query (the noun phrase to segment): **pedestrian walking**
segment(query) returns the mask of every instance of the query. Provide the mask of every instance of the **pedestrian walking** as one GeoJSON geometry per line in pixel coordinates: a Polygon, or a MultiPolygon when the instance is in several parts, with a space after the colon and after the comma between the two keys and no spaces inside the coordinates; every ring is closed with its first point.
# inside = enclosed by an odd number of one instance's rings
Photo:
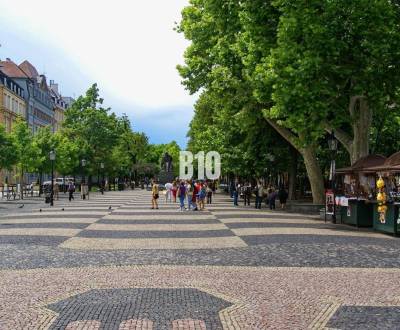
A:
{"type": "Polygon", "coordinates": [[[261,209],[261,207],[264,191],[263,184],[262,186],[261,182],[258,182],[258,183],[255,189],[256,198],[255,207],[257,209],[261,209]]]}
{"type": "Polygon", "coordinates": [[[277,194],[276,190],[272,187],[268,196],[269,204],[270,211],[271,210],[275,210],[276,206],[275,208],[275,203],[277,195],[277,194]]]}
{"type": "Polygon", "coordinates": [[[177,199],[177,193],[178,189],[177,182],[175,181],[173,181],[172,194],[174,204],[175,203],[177,202],[176,197],[177,199]]]}
{"type": "Polygon", "coordinates": [[[104,194],[104,193],[106,185],[106,181],[103,179],[100,184],[100,191],[103,196],[104,194]]]}
{"type": "Polygon", "coordinates": [[[192,197],[191,195],[192,201],[193,211],[198,211],[198,195],[200,188],[200,182],[198,181],[194,183],[193,186],[192,197]]]}
{"type": "Polygon", "coordinates": [[[252,184],[248,183],[244,186],[244,203],[245,207],[246,205],[250,206],[250,201],[252,192],[251,185],[252,184]]]}
{"type": "Polygon", "coordinates": [[[180,210],[183,211],[185,210],[185,200],[187,192],[186,191],[186,187],[184,181],[181,181],[180,185],[179,186],[177,194],[180,202],[180,210]]]}
{"type": "Polygon", "coordinates": [[[165,186],[166,190],[165,199],[166,197],[166,202],[171,202],[172,200],[172,192],[173,184],[171,183],[166,183],[165,186]]]}
{"type": "Polygon", "coordinates": [[[75,191],[75,186],[73,182],[71,181],[69,181],[67,191],[68,189],[69,197],[69,201],[70,203],[73,198],[74,200],[74,196],[73,195],[75,191]]]}
{"type": "Polygon", "coordinates": [[[201,183],[200,185],[199,194],[198,192],[199,207],[200,211],[204,210],[206,193],[206,189],[204,183],[201,183]]]}
{"type": "Polygon", "coordinates": [[[190,181],[188,180],[185,185],[186,189],[187,200],[188,206],[188,210],[191,210],[192,208],[192,195],[191,195],[193,191],[192,189],[192,185],[190,181]]]}
{"type": "Polygon", "coordinates": [[[278,196],[280,204],[281,209],[285,209],[286,204],[288,196],[288,194],[284,187],[281,187],[281,188],[278,193],[278,196]]]}
{"type": "Polygon", "coordinates": [[[54,185],[54,196],[53,196],[55,200],[59,200],[59,184],[56,182],[54,185]]]}
{"type": "Polygon", "coordinates": [[[230,190],[231,199],[232,198],[234,198],[234,193],[236,185],[234,181],[231,181],[229,190],[230,190]]]}
{"type": "Polygon", "coordinates": [[[150,209],[159,209],[158,205],[159,191],[159,186],[156,180],[153,180],[152,183],[152,208],[150,209]]]}
{"type": "Polygon", "coordinates": [[[234,206],[238,206],[238,201],[239,191],[238,191],[240,187],[240,185],[235,185],[233,188],[233,202],[234,206]]]}

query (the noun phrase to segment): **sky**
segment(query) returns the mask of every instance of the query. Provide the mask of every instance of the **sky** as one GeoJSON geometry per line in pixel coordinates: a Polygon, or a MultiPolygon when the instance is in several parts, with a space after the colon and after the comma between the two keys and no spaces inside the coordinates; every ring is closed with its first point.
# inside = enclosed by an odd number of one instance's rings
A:
{"type": "Polygon", "coordinates": [[[0,0],[0,59],[10,58],[18,64],[27,58],[41,73],[45,73],[48,80],[55,80],[63,96],[71,96],[76,97],[84,93],[92,83],[97,82],[106,105],[119,114],[125,113],[130,117],[135,131],[143,131],[148,135],[151,143],[167,143],[174,139],[185,148],[188,125],[193,115],[193,106],[196,96],[190,96],[181,84],[181,80],[175,66],[183,63],[183,54],[189,43],[179,34],[173,30],[175,22],[179,22],[181,9],[188,4],[188,0],[116,0],[112,1],[80,0],[57,1],[45,0],[0,0]]]}

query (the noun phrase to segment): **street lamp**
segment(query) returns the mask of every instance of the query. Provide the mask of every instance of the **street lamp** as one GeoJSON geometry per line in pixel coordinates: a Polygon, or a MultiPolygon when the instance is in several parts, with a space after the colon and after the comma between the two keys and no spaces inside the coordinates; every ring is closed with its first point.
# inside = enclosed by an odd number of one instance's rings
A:
{"type": "Polygon", "coordinates": [[[83,190],[84,190],[85,180],[85,174],[84,169],[86,165],[86,160],[84,159],[81,160],[82,170],[81,187],[81,191],[82,199],[85,199],[86,198],[85,194],[83,190]]]}
{"type": "Polygon", "coordinates": [[[82,183],[85,183],[85,177],[84,168],[86,165],[86,160],[84,159],[81,160],[82,170],[82,183]]]}
{"type": "Polygon", "coordinates": [[[336,224],[336,216],[335,187],[335,180],[336,162],[336,158],[338,147],[338,141],[335,136],[334,131],[332,131],[328,138],[328,143],[329,149],[331,152],[331,163],[330,167],[329,180],[331,183],[331,187],[333,195],[333,209],[332,222],[336,224]]]}
{"type": "Polygon", "coordinates": [[[101,189],[101,193],[104,194],[105,187],[104,172],[104,164],[102,161],[100,164],[100,167],[102,171],[102,176],[101,189]]]}
{"type": "Polygon", "coordinates": [[[49,156],[51,163],[52,168],[51,171],[51,189],[50,202],[50,206],[53,206],[54,204],[54,163],[56,158],[56,154],[54,150],[51,150],[49,154],[49,156]]]}

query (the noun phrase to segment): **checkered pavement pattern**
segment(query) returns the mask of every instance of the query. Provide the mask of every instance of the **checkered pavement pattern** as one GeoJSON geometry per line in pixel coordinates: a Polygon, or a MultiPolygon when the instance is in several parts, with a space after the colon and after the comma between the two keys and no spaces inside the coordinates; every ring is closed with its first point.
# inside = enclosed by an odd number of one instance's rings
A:
{"type": "Polygon", "coordinates": [[[216,194],[211,205],[207,205],[204,211],[180,211],[177,203],[166,202],[164,195],[160,195],[160,209],[151,211],[151,193],[140,190],[133,191],[109,192],[103,195],[97,194],[86,200],[63,201],[56,204],[53,208],[35,209],[29,212],[14,213],[0,217],[0,244],[21,244],[52,245],[68,249],[87,250],[165,249],[211,249],[240,248],[260,244],[267,244],[276,240],[283,234],[287,237],[334,236],[384,237],[380,234],[364,231],[355,231],[347,227],[330,226],[314,218],[302,215],[264,209],[258,210],[250,206],[234,206],[231,200],[225,195],[216,194]]]}

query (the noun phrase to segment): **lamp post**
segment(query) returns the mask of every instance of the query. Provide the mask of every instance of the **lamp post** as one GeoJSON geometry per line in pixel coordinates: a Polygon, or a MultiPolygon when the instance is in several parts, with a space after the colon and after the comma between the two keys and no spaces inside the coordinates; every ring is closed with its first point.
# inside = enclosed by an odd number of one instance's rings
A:
{"type": "Polygon", "coordinates": [[[101,161],[100,166],[102,173],[101,189],[101,193],[104,194],[105,187],[104,172],[104,163],[102,162],[101,161]]]}
{"type": "Polygon", "coordinates": [[[331,187],[333,195],[333,209],[332,222],[336,224],[336,216],[335,187],[335,180],[336,162],[336,158],[338,146],[338,142],[333,131],[332,132],[328,139],[328,145],[331,152],[331,162],[330,169],[329,180],[331,183],[331,187]]]}
{"type": "Polygon", "coordinates": [[[51,168],[52,166],[51,173],[51,187],[50,202],[50,206],[53,206],[54,204],[54,163],[56,158],[56,154],[54,150],[51,150],[49,154],[49,156],[51,163],[51,168]]]}
{"type": "Polygon", "coordinates": [[[86,197],[84,191],[83,191],[85,183],[85,174],[84,169],[86,165],[86,160],[84,159],[81,160],[82,170],[81,187],[81,191],[82,199],[85,199],[86,197]]]}

